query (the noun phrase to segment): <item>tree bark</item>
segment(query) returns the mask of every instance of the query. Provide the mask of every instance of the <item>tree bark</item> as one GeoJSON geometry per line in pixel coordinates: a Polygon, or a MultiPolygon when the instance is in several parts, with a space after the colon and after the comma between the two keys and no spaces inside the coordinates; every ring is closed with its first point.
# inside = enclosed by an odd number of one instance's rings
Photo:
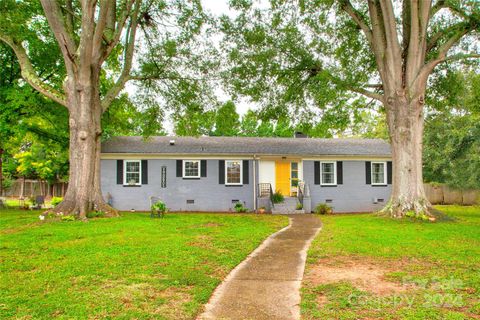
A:
{"type": "Polygon", "coordinates": [[[61,212],[65,215],[71,214],[78,215],[80,219],[85,219],[88,212],[93,211],[103,211],[108,216],[117,216],[118,212],[106,203],[103,198],[100,186],[101,117],[102,111],[99,91],[99,81],[100,67],[96,68],[92,67],[83,74],[74,78],[68,78],[65,87],[67,102],[69,109],[70,142],[69,155],[70,162],[69,173],[69,184],[63,201],[51,211],[58,213],[61,212]]]}
{"type": "Polygon", "coordinates": [[[391,142],[393,166],[392,178],[393,180],[391,197],[389,202],[383,210],[393,217],[400,218],[409,213],[416,217],[420,217],[429,216],[431,211],[431,205],[426,196],[423,183],[423,177],[422,162],[424,119],[423,118],[423,95],[415,95],[420,98],[409,99],[404,91],[399,90],[390,96],[386,101],[387,119],[391,142]]]}

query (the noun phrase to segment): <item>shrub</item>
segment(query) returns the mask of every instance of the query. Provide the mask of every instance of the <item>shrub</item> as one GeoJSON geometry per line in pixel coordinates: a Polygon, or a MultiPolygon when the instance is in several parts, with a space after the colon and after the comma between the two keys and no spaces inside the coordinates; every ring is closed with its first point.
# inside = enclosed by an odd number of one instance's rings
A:
{"type": "Polygon", "coordinates": [[[303,209],[303,205],[301,203],[297,203],[296,208],[296,210],[302,210],[303,209]]]}
{"type": "Polygon", "coordinates": [[[63,221],[75,221],[76,219],[74,215],[64,215],[66,216],[62,216],[61,219],[63,221]]]}
{"type": "Polygon", "coordinates": [[[284,201],[284,197],[278,189],[273,195],[272,198],[273,203],[280,203],[284,201]]]}
{"type": "Polygon", "coordinates": [[[234,206],[234,210],[238,213],[244,213],[248,211],[249,210],[245,207],[244,206],[241,202],[236,202],[234,206]]]}
{"type": "Polygon", "coordinates": [[[11,188],[13,184],[13,181],[10,176],[8,176],[4,175],[2,181],[2,185],[3,189],[7,190],[11,188]]]}
{"type": "Polygon", "coordinates": [[[151,210],[154,211],[161,213],[166,213],[168,209],[167,210],[166,204],[162,201],[160,200],[151,205],[151,210]]]}
{"type": "Polygon", "coordinates": [[[332,208],[325,203],[319,203],[315,208],[315,213],[318,214],[329,214],[333,213],[333,212],[332,208]]]}
{"type": "Polygon", "coordinates": [[[55,207],[64,200],[63,199],[62,197],[52,197],[51,201],[50,202],[53,207],[55,207]]]}
{"type": "Polygon", "coordinates": [[[106,214],[102,211],[94,211],[87,213],[87,218],[93,218],[104,217],[105,215],[106,214]]]}

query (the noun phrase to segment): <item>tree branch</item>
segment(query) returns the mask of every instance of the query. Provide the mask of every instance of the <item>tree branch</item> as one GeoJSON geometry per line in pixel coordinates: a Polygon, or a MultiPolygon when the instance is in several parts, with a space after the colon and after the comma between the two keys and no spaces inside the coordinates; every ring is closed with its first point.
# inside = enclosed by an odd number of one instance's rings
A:
{"type": "MultiPolygon", "coordinates": [[[[63,55],[66,63],[70,61],[75,64],[76,45],[73,39],[73,34],[67,32],[67,28],[64,21],[64,17],[60,7],[57,0],[41,0],[42,5],[46,17],[54,35],[59,45],[63,55]]],[[[70,28],[70,25],[67,26],[70,28]]]]}
{"type": "MultiPolygon", "coordinates": [[[[110,54],[111,52],[119,42],[123,30],[126,22],[129,17],[131,14],[131,12],[133,5],[137,0],[127,0],[125,4],[125,8],[122,9],[122,15],[120,16],[111,40],[107,46],[104,52],[103,57],[102,59],[106,59],[110,54]]],[[[140,6],[140,1],[138,1],[137,5],[140,6]]]]}
{"type": "Polygon", "coordinates": [[[463,11],[458,7],[453,4],[452,2],[448,2],[444,0],[439,0],[435,5],[431,7],[430,13],[430,17],[432,17],[442,9],[448,8],[452,13],[457,15],[465,19],[469,17],[467,13],[463,11]]]}
{"type": "Polygon", "coordinates": [[[32,87],[45,96],[58,103],[66,107],[67,105],[64,95],[47,84],[40,79],[37,74],[33,67],[29,58],[25,50],[21,44],[16,41],[11,37],[4,34],[0,33],[0,39],[12,48],[18,60],[21,70],[21,75],[32,87]]]}
{"type": "Polygon", "coordinates": [[[392,83],[396,83],[396,87],[400,87],[402,79],[401,77],[402,71],[402,67],[401,50],[396,29],[397,25],[391,0],[380,0],[380,6],[382,11],[383,23],[385,31],[385,36],[387,44],[386,59],[388,60],[387,67],[391,69],[389,73],[392,83]]]}
{"type": "Polygon", "coordinates": [[[340,3],[341,8],[345,11],[362,30],[366,37],[370,45],[371,47],[372,45],[372,31],[365,20],[363,16],[359,11],[354,8],[349,0],[341,0],[340,3]]]}
{"type": "Polygon", "coordinates": [[[138,25],[138,17],[140,9],[141,3],[139,0],[136,5],[131,16],[129,25],[127,29],[126,40],[126,47],[124,53],[124,63],[121,74],[114,85],[110,89],[106,94],[102,101],[102,111],[105,112],[113,101],[124,87],[126,83],[130,78],[130,74],[131,70],[135,45],[136,33],[138,25]]]}
{"type": "Polygon", "coordinates": [[[383,83],[385,84],[386,78],[386,71],[385,73],[386,66],[385,55],[386,47],[385,30],[383,24],[383,19],[381,16],[380,8],[378,6],[378,2],[370,0],[368,2],[370,16],[372,27],[373,43],[372,47],[376,60],[378,70],[383,83]]]}
{"type": "Polygon", "coordinates": [[[110,6],[112,5],[112,1],[107,0],[100,1],[100,7],[98,15],[97,24],[96,22],[93,40],[93,44],[94,60],[99,62],[102,56],[103,46],[102,41],[104,38],[104,33],[107,23],[108,14],[110,10],[110,6]]]}
{"type": "Polygon", "coordinates": [[[426,81],[429,75],[438,64],[445,61],[447,57],[447,52],[466,34],[474,28],[472,25],[468,25],[459,30],[454,34],[439,48],[437,58],[430,61],[423,66],[418,75],[416,81],[420,80],[422,82],[426,81]]]}
{"type": "Polygon", "coordinates": [[[436,13],[442,9],[447,7],[446,2],[445,0],[438,0],[436,4],[431,7],[430,13],[430,17],[433,17],[436,13]]]}
{"type": "Polygon", "coordinates": [[[427,43],[427,52],[429,52],[437,45],[438,41],[455,30],[461,29],[466,27],[468,24],[464,21],[460,22],[452,25],[433,34],[433,35],[427,43]]]}
{"type": "Polygon", "coordinates": [[[405,63],[404,85],[409,87],[416,77],[419,70],[421,69],[425,62],[426,34],[428,25],[429,13],[431,6],[431,0],[413,0],[409,1],[410,7],[407,3],[403,8],[410,12],[410,23],[409,34],[404,34],[404,37],[409,37],[408,47],[403,49],[406,54],[404,57],[405,63]],[[404,7],[409,6],[408,8],[404,7]]]}
{"type": "Polygon", "coordinates": [[[362,88],[354,87],[349,87],[348,89],[351,91],[361,94],[365,96],[379,101],[383,103],[384,101],[384,96],[380,94],[367,90],[362,88]]]}
{"type": "Polygon", "coordinates": [[[474,53],[470,54],[459,54],[448,56],[441,62],[443,62],[455,60],[469,59],[480,58],[480,54],[474,53]]]}

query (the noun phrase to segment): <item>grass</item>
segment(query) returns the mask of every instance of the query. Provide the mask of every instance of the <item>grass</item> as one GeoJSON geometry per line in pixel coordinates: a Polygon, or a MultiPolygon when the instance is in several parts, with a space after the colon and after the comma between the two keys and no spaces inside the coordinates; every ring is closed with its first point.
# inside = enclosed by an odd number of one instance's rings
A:
{"type": "Polygon", "coordinates": [[[121,218],[107,219],[95,219],[88,222],[57,222],[41,223],[38,218],[39,211],[1,210],[0,215],[0,270],[1,274],[0,291],[0,319],[49,319],[53,318],[70,319],[104,318],[127,319],[192,319],[208,300],[213,290],[227,274],[270,234],[288,224],[286,217],[230,214],[169,214],[163,219],[153,219],[142,213],[125,213],[121,218]]]}
{"type": "MultiPolygon", "coordinates": [[[[436,208],[456,219],[450,222],[432,223],[407,220],[395,220],[375,216],[370,214],[322,216],[323,228],[312,244],[308,254],[306,278],[303,284],[301,308],[303,319],[478,319],[480,312],[480,207],[440,206],[436,208]],[[353,281],[342,281],[318,284],[309,279],[308,274],[312,274],[319,267],[335,258],[339,264],[343,261],[364,262],[368,265],[388,270],[384,275],[385,280],[401,286],[408,284],[405,291],[385,296],[380,296],[359,288],[353,281]]],[[[355,269],[355,264],[350,269],[355,269]]]]}

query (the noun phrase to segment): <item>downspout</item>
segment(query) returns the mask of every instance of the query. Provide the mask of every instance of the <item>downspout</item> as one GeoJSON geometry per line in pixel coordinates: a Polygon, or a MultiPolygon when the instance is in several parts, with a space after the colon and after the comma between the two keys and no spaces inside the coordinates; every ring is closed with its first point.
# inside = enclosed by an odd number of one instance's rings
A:
{"type": "Polygon", "coordinates": [[[256,156],[254,153],[253,158],[253,205],[254,207],[253,209],[256,213],[257,209],[257,190],[256,171],[256,156]]]}

